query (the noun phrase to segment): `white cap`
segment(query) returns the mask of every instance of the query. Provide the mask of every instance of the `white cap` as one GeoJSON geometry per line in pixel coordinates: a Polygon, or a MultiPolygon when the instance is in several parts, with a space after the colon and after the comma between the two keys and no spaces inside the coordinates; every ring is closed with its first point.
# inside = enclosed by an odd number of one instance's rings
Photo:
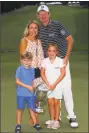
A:
{"type": "Polygon", "coordinates": [[[49,12],[49,9],[46,5],[42,5],[38,7],[37,12],[42,11],[42,10],[48,12],[49,12]]]}

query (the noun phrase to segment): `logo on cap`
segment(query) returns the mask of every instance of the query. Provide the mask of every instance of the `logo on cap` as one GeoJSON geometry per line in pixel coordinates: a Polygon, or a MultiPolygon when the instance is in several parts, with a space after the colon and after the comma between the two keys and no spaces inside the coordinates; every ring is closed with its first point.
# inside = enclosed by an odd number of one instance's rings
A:
{"type": "Polygon", "coordinates": [[[43,4],[41,7],[41,10],[45,9],[44,8],[43,4]]]}
{"type": "Polygon", "coordinates": [[[45,12],[49,12],[49,8],[45,5],[42,5],[38,7],[37,12],[41,11],[42,10],[47,11],[45,12]]]}

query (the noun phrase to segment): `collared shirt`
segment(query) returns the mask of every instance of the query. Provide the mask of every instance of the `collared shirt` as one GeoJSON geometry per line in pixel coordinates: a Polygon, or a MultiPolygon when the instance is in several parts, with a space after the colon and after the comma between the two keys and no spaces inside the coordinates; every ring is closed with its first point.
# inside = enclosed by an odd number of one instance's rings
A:
{"type": "MultiPolygon", "coordinates": [[[[29,69],[25,68],[24,65],[22,65],[17,68],[15,78],[17,78],[22,82],[25,84],[32,86],[32,85],[34,78],[34,74],[35,76],[34,72],[34,68],[30,67],[29,69]]],[[[29,97],[29,96],[33,95],[28,89],[21,86],[17,85],[17,95],[21,96],[25,96],[29,97]]]]}
{"type": "Polygon", "coordinates": [[[46,77],[49,82],[49,83],[53,84],[58,78],[60,75],[61,74],[60,69],[61,68],[65,66],[64,61],[64,60],[58,57],[56,57],[53,63],[51,63],[49,58],[45,58],[42,62],[42,65],[41,65],[44,69],[45,67],[45,73],[46,77]]]}
{"type": "Polygon", "coordinates": [[[39,38],[42,42],[42,44],[45,56],[46,56],[46,48],[48,43],[56,43],[58,46],[59,52],[59,56],[62,58],[64,58],[66,54],[67,48],[67,42],[66,38],[70,35],[69,31],[63,26],[64,25],[57,21],[50,21],[50,23],[46,26],[41,25],[39,29],[39,38]]]}

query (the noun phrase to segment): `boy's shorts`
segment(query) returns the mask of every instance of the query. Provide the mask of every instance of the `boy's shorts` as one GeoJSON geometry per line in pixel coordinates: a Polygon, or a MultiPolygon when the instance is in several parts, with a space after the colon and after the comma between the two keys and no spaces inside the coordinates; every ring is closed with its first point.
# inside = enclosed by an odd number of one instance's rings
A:
{"type": "Polygon", "coordinates": [[[31,109],[36,112],[36,96],[34,95],[30,97],[18,96],[17,97],[17,109],[22,110],[24,110],[25,106],[29,109],[31,109]]]}

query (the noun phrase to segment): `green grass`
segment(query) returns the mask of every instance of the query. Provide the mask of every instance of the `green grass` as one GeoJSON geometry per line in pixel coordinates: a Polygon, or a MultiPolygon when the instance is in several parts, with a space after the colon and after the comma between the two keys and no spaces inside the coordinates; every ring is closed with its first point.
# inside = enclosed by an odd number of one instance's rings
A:
{"type": "MultiPolygon", "coordinates": [[[[72,54],[70,60],[70,64],[72,79],[72,88],[74,100],[75,106],[75,110],[79,124],[79,128],[77,129],[71,129],[69,125],[68,121],[66,118],[67,113],[66,112],[64,108],[64,101],[62,104],[62,121],[60,129],[56,130],[55,132],[83,132],[88,132],[88,59],[87,55],[79,54],[81,55],[72,54]]],[[[15,76],[15,71],[17,67],[19,64],[19,62],[15,62],[11,61],[8,62],[4,61],[6,62],[2,62],[1,69],[1,131],[4,132],[13,132],[16,124],[16,93],[15,76]]],[[[28,124],[29,116],[27,110],[25,109],[23,116],[22,122],[22,126],[23,132],[35,132],[35,130],[31,127],[28,124]]],[[[42,124],[43,123],[49,118],[47,105],[46,103],[43,107],[45,108],[45,114],[43,115],[39,115],[39,118],[42,124]]],[[[54,132],[54,131],[53,130],[49,130],[43,125],[44,130],[42,131],[47,132],[54,132]]],[[[2,56],[3,58],[3,55],[2,56]]]]}
{"type": "MultiPolygon", "coordinates": [[[[55,132],[88,132],[88,55],[86,54],[76,54],[76,52],[88,52],[88,9],[86,9],[62,6],[50,6],[51,13],[52,19],[57,20],[58,20],[65,25],[65,26],[70,32],[73,36],[74,40],[74,46],[73,51],[75,52],[71,55],[70,60],[70,64],[72,79],[72,88],[74,100],[75,110],[79,124],[79,128],[75,129],[71,129],[67,120],[66,117],[67,114],[64,107],[64,102],[62,102],[62,121],[60,129],[56,130],[55,132]]],[[[26,24],[27,24],[28,20],[38,19],[36,19],[36,11],[37,7],[35,6],[28,6],[18,10],[14,11],[1,15],[1,20],[2,24],[1,29],[1,48],[4,49],[10,50],[14,50],[17,52],[5,52],[1,53],[1,132],[14,132],[14,130],[16,123],[16,94],[15,75],[15,71],[16,69],[19,64],[19,43],[21,38],[26,24]]],[[[25,109],[23,116],[22,122],[22,126],[23,132],[36,132],[33,128],[28,125],[28,121],[29,117],[27,110],[25,109]]],[[[49,118],[47,104],[44,105],[45,110],[45,114],[43,115],[39,115],[39,120],[43,123],[49,118]]],[[[47,129],[43,124],[43,127],[44,128],[43,132],[53,132],[55,131],[47,129]]]]}

